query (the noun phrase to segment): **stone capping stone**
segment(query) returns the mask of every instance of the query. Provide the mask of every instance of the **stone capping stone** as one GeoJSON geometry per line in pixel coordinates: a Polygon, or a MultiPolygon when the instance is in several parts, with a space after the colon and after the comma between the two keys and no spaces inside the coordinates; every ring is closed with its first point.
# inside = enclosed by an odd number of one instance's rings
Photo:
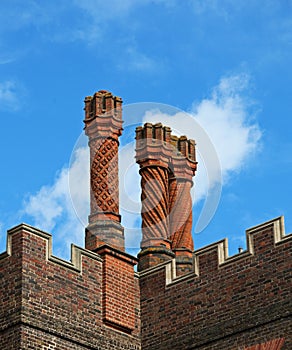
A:
{"type": "Polygon", "coordinates": [[[228,239],[226,238],[201,248],[193,252],[194,265],[194,271],[178,277],[176,275],[176,260],[175,258],[152,267],[138,273],[140,278],[154,273],[164,268],[166,276],[166,286],[170,286],[178,283],[184,280],[197,277],[200,273],[198,266],[198,261],[200,256],[212,251],[217,251],[218,257],[218,268],[223,267],[229,264],[234,263],[244,258],[254,255],[254,235],[259,233],[268,228],[273,228],[274,242],[275,247],[292,239],[292,234],[285,235],[284,217],[280,216],[264,223],[257,225],[246,230],[246,236],[247,250],[229,257],[228,254],[228,239]]]}
{"type": "Polygon", "coordinates": [[[5,252],[0,253],[0,260],[2,260],[10,256],[9,255],[7,252],[8,251],[3,251],[5,252]]]}
{"type": "Polygon", "coordinates": [[[58,257],[52,255],[52,235],[46,232],[34,227],[23,223],[7,231],[7,247],[6,252],[0,253],[0,260],[12,255],[13,255],[12,246],[12,236],[20,232],[20,231],[24,231],[42,238],[46,241],[46,260],[62,266],[80,273],[82,273],[82,256],[86,256],[99,262],[103,261],[101,257],[97,254],[88,250],[84,249],[73,244],[71,244],[71,261],[67,261],[58,257]]]}
{"type": "Polygon", "coordinates": [[[137,264],[138,260],[137,258],[127,253],[117,249],[116,248],[106,244],[105,244],[103,245],[102,245],[95,250],[98,255],[99,256],[103,256],[107,254],[118,258],[119,259],[124,261],[134,266],[135,265],[137,264]]]}
{"type": "Polygon", "coordinates": [[[284,243],[292,237],[292,233],[286,235],[285,232],[284,216],[280,216],[264,223],[258,225],[250,228],[246,230],[246,234],[249,235],[257,233],[257,232],[269,227],[273,227],[274,233],[274,245],[284,243]]]}
{"type": "Polygon", "coordinates": [[[149,275],[154,273],[166,267],[167,267],[167,270],[170,266],[172,269],[175,262],[173,261],[176,259],[171,259],[168,261],[166,261],[156,265],[154,267],[150,267],[140,272],[137,272],[138,276],[141,277],[149,275]]]}

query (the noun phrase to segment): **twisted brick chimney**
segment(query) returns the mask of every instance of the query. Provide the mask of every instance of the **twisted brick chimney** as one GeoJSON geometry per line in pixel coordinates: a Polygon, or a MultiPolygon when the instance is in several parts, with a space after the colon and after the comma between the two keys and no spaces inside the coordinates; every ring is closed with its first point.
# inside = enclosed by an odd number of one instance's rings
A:
{"type": "Polygon", "coordinates": [[[195,174],[197,167],[195,148],[195,140],[188,140],[186,136],[182,136],[178,138],[172,135],[171,142],[173,146],[173,152],[170,163],[169,184],[169,232],[172,249],[176,257],[177,275],[192,271],[193,260],[192,257],[194,246],[192,236],[192,206],[191,189],[193,185],[193,181],[192,178],[195,174]]]}
{"type": "Polygon", "coordinates": [[[145,269],[172,258],[176,257],[179,274],[192,270],[192,260],[193,242],[191,233],[192,225],[192,202],[190,192],[193,183],[192,179],[197,167],[195,152],[195,142],[183,136],[179,138],[172,135],[170,127],[163,127],[161,123],[155,124],[147,123],[142,127],[136,128],[136,161],[140,166],[142,194],[142,234],[141,251],[139,255],[139,270],[145,269]]]}
{"type": "Polygon", "coordinates": [[[90,155],[90,207],[89,224],[86,230],[85,247],[90,250],[94,250],[102,244],[107,244],[120,250],[124,250],[124,230],[120,223],[121,219],[119,212],[119,192],[118,169],[118,157],[119,137],[122,133],[122,99],[105,90],[100,90],[92,96],[85,97],[85,132],[89,139],[90,155]]]}

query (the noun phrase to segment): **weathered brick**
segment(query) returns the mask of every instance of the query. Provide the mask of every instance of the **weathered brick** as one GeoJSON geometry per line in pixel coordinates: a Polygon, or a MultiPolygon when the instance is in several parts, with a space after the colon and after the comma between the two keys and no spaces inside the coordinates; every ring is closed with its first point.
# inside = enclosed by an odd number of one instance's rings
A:
{"type": "Polygon", "coordinates": [[[224,240],[194,252],[194,258],[197,263],[193,272],[177,278],[173,275],[174,269],[171,263],[166,263],[140,273],[141,312],[142,334],[142,349],[149,350],[180,350],[189,349],[212,350],[225,350],[244,349],[249,346],[266,342],[279,338],[285,338],[285,342],[281,349],[292,349],[291,305],[291,249],[292,235],[284,236],[282,218],[278,218],[253,229],[247,231],[248,245],[249,250],[229,258],[227,254],[227,241],[224,240]]]}
{"type": "Polygon", "coordinates": [[[0,272],[2,276],[0,280],[0,349],[48,349],[52,348],[59,349],[140,349],[139,328],[139,297],[138,282],[133,269],[136,260],[123,252],[112,256],[110,247],[107,253],[111,259],[109,267],[103,252],[101,255],[73,246],[72,255],[72,263],[66,262],[51,255],[51,235],[26,225],[21,225],[9,231],[8,235],[9,245],[8,253],[0,254],[0,272]],[[105,308],[105,298],[108,294],[114,303],[112,319],[113,323],[108,325],[106,312],[110,307],[111,303],[105,308]],[[115,274],[122,278],[115,280],[115,274]]]}

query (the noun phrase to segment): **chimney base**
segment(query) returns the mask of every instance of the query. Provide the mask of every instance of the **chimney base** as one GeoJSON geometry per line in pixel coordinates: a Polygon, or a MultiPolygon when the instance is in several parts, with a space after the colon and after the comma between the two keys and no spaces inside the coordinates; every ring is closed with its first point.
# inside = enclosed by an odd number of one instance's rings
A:
{"type": "Polygon", "coordinates": [[[153,246],[142,248],[138,255],[139,262],[138,263],[138,271],[142,271],[148,268],[150,268],[166,261],[173,259],[176,255],[168,248],[165,246],[161,245],[159,246],[153,246]]]}
{"type": "Polygon", "coordinates": [[[102,245],[106,244],[121,251],[125,251],[124,244],[124,227],[118,222],[111,220],[100,220],[89,224],[85,230],[85,248],[89,250],[93,251],[102,245]]]}

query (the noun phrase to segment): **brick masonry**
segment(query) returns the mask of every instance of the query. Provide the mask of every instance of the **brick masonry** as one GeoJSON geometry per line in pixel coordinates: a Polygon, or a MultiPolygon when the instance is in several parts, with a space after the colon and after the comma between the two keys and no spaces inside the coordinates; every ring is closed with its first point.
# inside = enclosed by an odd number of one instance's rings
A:
{"type": "Polygon", "coordinates": [[[20,225],[8,232],[8,251],[0,255],[0,349],[101,349],[140,349],[139,291],[138,279],[134,273],[133,266],[135,259],[122,252],[115,259],[115,252],[105,246],[101,255],[73,246],[72,251],[72,263],[66,262],[51,255],[51,235],[26,225],[20,225]],[[113,277],[118,274],[122,268],[122,283],[113,277]],[[129,288],[125,287],[123,283],[128,283],[129,288]],[[113,308],[109,305],[113,302],[113,308]]]}
{"type": "Polygon", "coordinates": [[[291,349],[292,330],[291,323],[291,235],[284,235],[283,218],[278,218],[246,231],[248,250],[231,257],[227,257],[227,241],[223,240],[194,252],[194,271],[182,276],[176,276],[175,259],[145,270],[139,274],[133,272],[134,257],[107,246],[101,246],[97,253],[73,246],[71,263],[52,256],[51,251],[52,237],[47,233],[23,224],[8,232],[8,250],[0,255],[0,349],[136,349],[150,350],[160,349],[240,350],[253,349],[286,350],[291,349]],[[283,339],[276,349],[265,346],[278,339],[283,339]],[[140,336],[140,323],[143,330],[140,336]]]}
{"type": "Polygon", "coordinates": [[[192,179],[197,168],[195,145],[195,140],[188,140],[186,136],[177,137],[173,135],[169,127],[165,127],[160,123],[155,124],[145,123],[143,127],[136,127],[136,162],[140,165],[142,212],[142,239],[141,246],[142,250],[139,256],[139,272],[160,262],[168,260],[173,252],[181,262],[177,265],[179,273],[183,274],[190,271],[192,264],[192,252],[194,247],[192,236],[192,201],[190,192],[193,184],[192,179]],[[159,246],[160,254],[152,254],[159,246]]]}
{"type": "Polygon", "coordinates": [[[194,271],[181,277],[175,278],[175,261],[165,263],[141,272],[140,277],[142,336],[142,349],[149,350],[179,349],[222,350],[242,350],[246,347],[262,343],[279,338],[285,338],[285,343],[282,348],[287,350],[292,348],[291,306],[291,247],[292,235],[284,236],[283,218],[276,219],[247,231],[248,250],[232,257],[227,258],[227,240],[221,241],[194,252],[195,267],[194,271]]]}
{"type": "Polygon", "coordinates": [[[122,133],[122,99],[105,90],[100,90],[92,96],[85,97],[85,115],[84,124],[85,134],[89,137],[90,159],[90,207],[89,224],[86,230],[85,245],[86,249],[93,250],[104,244],[108,244],[120,250],[124,250],[124,230],[120,223],[121,219],[119,212],[119,190],[118,167],[118,156],[119,138],[122,133]]]}

